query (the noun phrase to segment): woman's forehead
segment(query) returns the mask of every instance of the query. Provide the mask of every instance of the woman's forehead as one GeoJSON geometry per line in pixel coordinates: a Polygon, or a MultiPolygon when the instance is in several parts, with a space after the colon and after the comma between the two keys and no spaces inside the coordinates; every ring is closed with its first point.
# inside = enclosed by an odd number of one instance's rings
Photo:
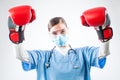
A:
{"type": "Polygon", "coordinates": [[[51,28],[50,31],[57,31],[65,29],[67,29],[66,25],[62,23],[60,23],[56,25],[51,28]]]}

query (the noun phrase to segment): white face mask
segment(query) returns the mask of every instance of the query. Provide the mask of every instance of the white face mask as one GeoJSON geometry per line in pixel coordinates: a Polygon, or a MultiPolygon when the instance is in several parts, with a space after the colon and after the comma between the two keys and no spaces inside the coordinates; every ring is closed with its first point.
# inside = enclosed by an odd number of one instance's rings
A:
{"type": "Polygon", "coordinates": [[[57,37],[53,38],[53,40],[52,41],[57,45],[61,47],[61,46],[65,46],[66,45],[68,40],[68,36],[66,35],[58,35],[57,37]]]}

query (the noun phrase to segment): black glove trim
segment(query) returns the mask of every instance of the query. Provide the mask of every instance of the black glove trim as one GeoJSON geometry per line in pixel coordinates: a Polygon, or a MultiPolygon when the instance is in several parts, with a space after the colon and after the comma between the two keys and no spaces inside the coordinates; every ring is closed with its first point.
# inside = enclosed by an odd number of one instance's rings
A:
{"type": "Polygon", "coordinates": [[[20,26],[18,27],[18,31],[16,31],[16,25],[15,25],[10,17],[8,17],[8,26],[10,33],[9,32],[9,37],[12,42],[16,44],[22,43],[24,39],[24,28],[22,31],[22,26],[20,26]],[[18,40],[20,41],[16,41],[12,40],[11,36],[13,33],[16,34],[14,33],[18,34],[18,40]]]}
{"type": "Polygon", "coordinates": [[[98,37],[102,42],[106,42],[110,40],[111,39],[113,35],[113,31],[112,28],[108,27],[104,29],[102,29],[102,26],[99,26],[99,30],[96,30],[98,35],[98,37]],[[106,29],[107,30],[110,29],[111,30],[111,34],[109,38],[105,38],[105,37],[104,33],[106,29]]]}

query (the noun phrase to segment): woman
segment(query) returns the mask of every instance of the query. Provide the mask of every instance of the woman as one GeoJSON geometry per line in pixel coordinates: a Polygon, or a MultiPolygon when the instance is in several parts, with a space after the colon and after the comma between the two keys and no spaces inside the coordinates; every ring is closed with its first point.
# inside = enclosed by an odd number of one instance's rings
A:
{"type": "Polygon", "coordinates": [[[16,44],[17,56],[17,58],[21,60],[22,61],[22,65],[24,70],[27,71],[34,69],[36,69],[37,75],[37,80],[90,80],[90,69],[92,66],[102,68],[104,67],[106,59],[106,56],[109,55],[109,41],[103,43],[102,47],[89,47],[89,46],[77,48],[72,48],[70,44],[68,42],[68,29],[67,25],[65,21],[62,17],[55,17],[51,19],[48,25],[48,29],[50,36],[51,37],[53,42],[55,43],[55,47],[51,50],[31,50],[25,51],[22,47],[22,43],[18,44],[16,44]],[[106,53],[103,53],[104,52],[106,53]]]}

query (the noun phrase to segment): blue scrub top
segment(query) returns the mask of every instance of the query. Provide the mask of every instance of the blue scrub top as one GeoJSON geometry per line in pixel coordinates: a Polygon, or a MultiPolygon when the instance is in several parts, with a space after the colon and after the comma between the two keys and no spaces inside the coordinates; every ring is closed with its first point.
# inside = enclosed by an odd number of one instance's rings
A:
{"type": "Polygon", "coordinates": [[[48,62],[48,59],[50,55],[51,50],[32,50],[27,51],[29,55],[30,59],[30,62],[28,63],[22,62],[22,66],[25,71],[30,71],[28,70],[36,69],[37,75],[37,80],[90,80],[90,70],[91,66],[102,68],[104,67],[106,60],[106,58],[105,57],[101,59],[98,58],[99,48],[100,47],[91,47],[85,46],[87,47],[78,48],[74,48],[74,50],[75,50],[77,54],[75,54],[73,50],[69,51],[69,54],[65,55],[65,56],[63,55],[58,51],[54,49],[52,55],[51,59],[50,60],[50,67],[48,68],[46,68],[45,63],[48,62]]]}

